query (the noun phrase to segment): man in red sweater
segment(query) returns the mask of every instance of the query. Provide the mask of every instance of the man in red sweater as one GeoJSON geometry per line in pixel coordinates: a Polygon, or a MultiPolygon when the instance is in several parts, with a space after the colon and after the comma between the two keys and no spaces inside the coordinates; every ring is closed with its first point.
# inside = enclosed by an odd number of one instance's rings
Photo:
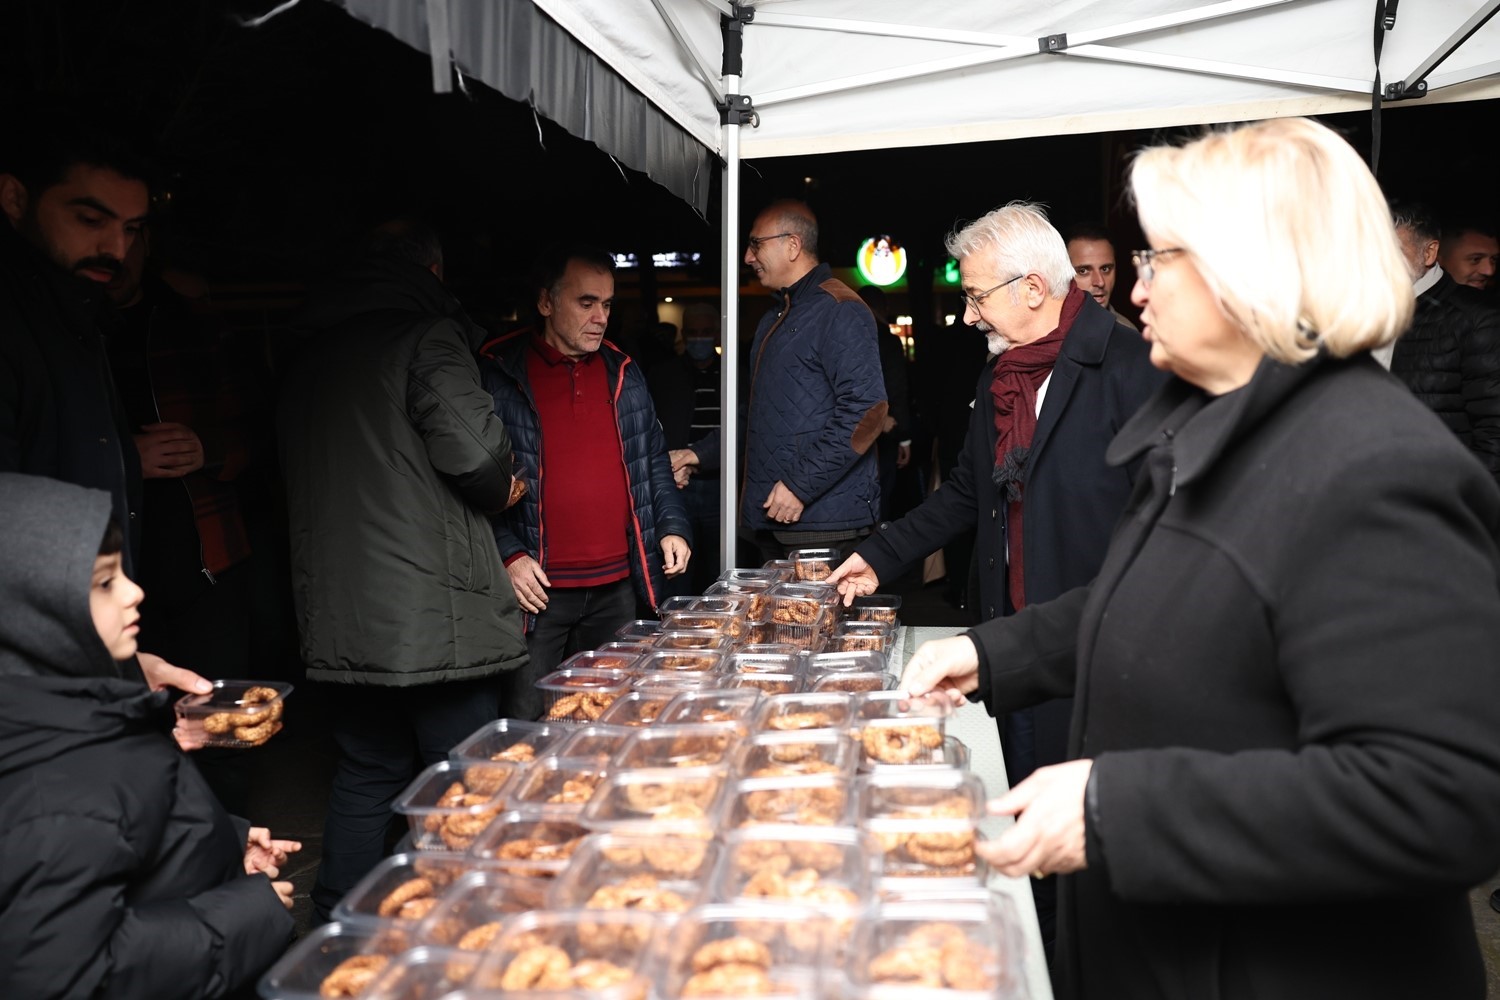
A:
{"type": "MultiPolygon", "coordinates": [[[[526,619],[531,663],[524,673],[532,683],[569,654],[607,642],[618,627],[635,617],[637,602],[653,610],[661,599],[664,577],[683,573],[689,560],[690,524],[674,483],[663,434],[638,364],[604,338],[614,294],[613,258],[601,252],[578,248],[555,252],[544,264],[538,279],[539,331],[516,331],[485,346],[484,378],[510,434],[518,465],[516,475],[527,480],[528,496],[495,522],[496,538],[526,619]]],[[[512,713],[531,715],[539,706],[528,683],[518,683],[512,713]]]]}

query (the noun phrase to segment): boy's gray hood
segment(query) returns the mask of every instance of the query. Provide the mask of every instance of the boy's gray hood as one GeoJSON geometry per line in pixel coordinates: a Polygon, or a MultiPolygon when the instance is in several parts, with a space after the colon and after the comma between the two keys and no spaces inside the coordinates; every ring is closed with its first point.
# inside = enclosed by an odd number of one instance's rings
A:
{"type": "Polygon", "coordinates": [[[121,673],[96,631],[89,602],[94,563],[112,510],[109,494],[41,477],[0,472],[0,676],[120,677],[121,673]]]}

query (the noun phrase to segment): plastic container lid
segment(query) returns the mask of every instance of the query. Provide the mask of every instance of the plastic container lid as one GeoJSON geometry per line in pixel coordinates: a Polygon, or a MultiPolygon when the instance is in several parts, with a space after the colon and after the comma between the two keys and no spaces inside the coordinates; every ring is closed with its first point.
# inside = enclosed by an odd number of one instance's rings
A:
{"type": "Polygon", "coordinates": [[[1014,997],[1025,981],[1022,959],[1022,939],[1012,915],[1002,907],[983,902],[952,899],[943,901],[885,903],[866,912],[856,924],[849,960],[842,965],[854,996],[911,996],[913,987],[926,988],[924,996],[1014,997]],[[926,978],[914,983],[911,978],[912,954],[941,955],[941,959],[922,970],[926,978]]]}
{"type": "Polygon", "coordinates": [[[593,998],[597,1000],[636,1000],[645,996],[649,983],[642,964],[661,925],[659,915],[629,910],[579,910],[562,912],[538,911],[509,918],[471,978],[471,987],[502,990],[506,995],[593,998]],[[547,967],[553,979],[545,993],[537,990],[535,958],[540,947],[561,958],[547,967]]]}
{"type": "Polygon", "coordinates": [[[616,699],[599,717],[599,724],[620,728],[638,728],[653,725],[678,692],[674,690],[664,690],[660,688],[648,688],[643,686],[632,690],[616,699]]]}
{"type": "Polygon", "coordinates": [[[743,732],[748,732],[749,720],[761,698],[761,691],[754,689],[701,689],[679,693],[662,714],[658,724],[668,726],[707,724],[727,724],[743,732]]]}
{"type": "Polygon", "coordinates": [[[411,932],[403,928],[333,922],[315,929],[294,944],[260,979],[257,988],[260,995],[285,1000],[318,1000],[326,996],[355,996],[370,988],[394,959],[414,944],[411,932]],[[350,985],[346,992],[322,992],[329,980],[350,985]]]}
{"type": "Polygon", "coordinates": [[[718,827],[726,831],[757,824],[787,824],[803,826],[836,826],[849,824],[851,819],[852,783],[847,776],[835,774],[810,775],[743,779],[735,783],[724,804],[718,827]]]}
{"type": "Polygon", "coordinates": [[[773,995],[777,997],[813,1000],[819,995],[824,939],[829,920],[812,907],[745,902],[707,905],[691,910],[676,922],[664,945],[661,973],[657,983],[660,1000],[710,995],[731,996],[773,995]]]}
{"type": "Polygon", "coordinates": [[[535,815],[572,817],[578,814],[603,780],[604,770],[595,759],[548,756],[540,759],[523,770],[506,790],[511,809],[535,815]]]}
{"type": "Polygon", "coordinates": [[[568,735],[570,728],[542,723],[510,719],[501,719],[484,725],[452,748],[448,756],[455,761],[469,762],[473,761],[520,765],[528,763],[544,755],[568,735]]]}
{"type": "Polygon", "coordinates": [[[684,912],[701,900],[719,858],[720,844],[702,839],[610,834],[595,834],[585,839],[566,871],[553,883],[546,902],[549,909],[633,909],[670,915],[684,912]]]}
{"type": "Polygon", "coordinates": [[[497,934],[501,923],[510,916],[543,907],[552,880],[493,871],[480,871],[467,873],[449,888],[416,930],[417,939],[425,944],[476,952],[485,950],[497,934]]]}
{"type": "Polygon", "coordinates": [[[783,732],[770,731],[755,734],[738,746],[734,761],[737,774],[743,778],[767,778],[814,774],[852,775],[860,758],[857,746],[846,730],[824,728],[783,732]]]}
{"type": "MultiPolygon", "coordinates": [[[[636,669],[636,664],[645,653],[644,649],[635,651],[617,648],[612,650],[599,649],[582,651],[570,656],[559,665],[559,669],[604,670],[631,672],[636,669]]],[[[616,646],[637,644],[611,644],[616,646]]]]}
{"type": "Polygon", "coordinates": [[[731,724],[684,724],[684,725],[640,730],[633,735],[613,758],[610,766],[618,770],[651,768],[710,767],[725,763],[740,736],[739,730],[731,724]]]}
{"type": "Polygon", "coordinates": [[[795,732],[807,730],[833,729],[847,731],[853,723],[857,695],[846,692],[799,692],[761,698],[752,721],[752,729],[758,732],[795,732]]]}
{"type": "Polygon", "coordinates": [[[497,764],[465,763],[448,760],[436,763],[424,769],[393,802],[394,811],[407,817],[417,850],[464,851],[488,824],[504,810],[509,787],[516,774],[515,768],[497,764]]]}
{"type": "MultiPolygon", "coordinates": [[[[696,651],[725,654],[731,651],[733,646],[733,638],[721,632],[709,630],[664,630],[655,637],[653,645],[659,650],[676,651],[696,651]]],[[[659,669],[649,667],[643,669],[659,669]]]]}
{"type": "Polygon", "coordinates": [[[584,809],[579,821],[591,830],[602,832],[688,836],[710,838],[715,834],[714,820],[718,806],[728,785],[728,768],[721,766],[621,771],[610,772],[599,790],[584,809]]]}
{"type": "Polygon", "coordinates": [[[187,694],[176,702],[175,711],[187,727],[202,730],[201,737],[204,746],[238,748],[260,746],[280,729],[285,699],[294,690],[291,684],[276,681],[224,679],[214,681],[212,690],[203,694],[187,694]]]}
{"type": "Polygon", "coordinates": [[[587,832],[573,819],[551,816],[540,816],[533,812],[512,811],[502,814],[477,838],[467,854],[477,863],[513,874],[531,877],[551,878],[561,872],[587,832]]]}
{"type": "Polygon", "coordinates": [[[414,928],[436,905],[441,895],[457,880],[473,869],[463,854],[401,853],[384,859],[338,902],[331,914],[333,920],[350,924],[375,923],[402,925],[414,928]]]}

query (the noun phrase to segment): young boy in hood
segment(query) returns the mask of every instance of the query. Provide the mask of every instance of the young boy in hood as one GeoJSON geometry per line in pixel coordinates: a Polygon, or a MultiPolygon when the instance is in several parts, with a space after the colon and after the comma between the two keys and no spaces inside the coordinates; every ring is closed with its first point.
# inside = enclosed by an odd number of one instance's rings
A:
{"type": "Polygon", "coordinates": [[[112,521],[109,494],[39,477],[0,473],[0,747],[0,997],[215,998],[248,985],[280,955],[292,937],[291,882],[271,882],[295,842],[277,841],[225,813],[198,773],[167,735],[172,719],[168,692],[151,692],[116,663],[134,655],[142,591],[120,569],[121,532],[112,521]]]}

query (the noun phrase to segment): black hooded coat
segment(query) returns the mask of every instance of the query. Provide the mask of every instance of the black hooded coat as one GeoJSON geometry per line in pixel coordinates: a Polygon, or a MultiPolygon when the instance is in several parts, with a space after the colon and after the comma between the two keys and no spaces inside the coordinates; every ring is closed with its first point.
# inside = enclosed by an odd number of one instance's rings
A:
{"type": "Polygon", "coordinates": [[[112,508],[108,494],[42,478],[0,473],[0,756],[0,959],[0,997],[55,998],[215,998],[249,983],[279,956],[291,939],[294,923],[265,876],[243,874],[244,830],[222,809],[195,768],[167,736],[171,723],[168,692],[150,693],[136,680],[124,679],[95,631],[89,601],[93,564],[112,508]]]}

